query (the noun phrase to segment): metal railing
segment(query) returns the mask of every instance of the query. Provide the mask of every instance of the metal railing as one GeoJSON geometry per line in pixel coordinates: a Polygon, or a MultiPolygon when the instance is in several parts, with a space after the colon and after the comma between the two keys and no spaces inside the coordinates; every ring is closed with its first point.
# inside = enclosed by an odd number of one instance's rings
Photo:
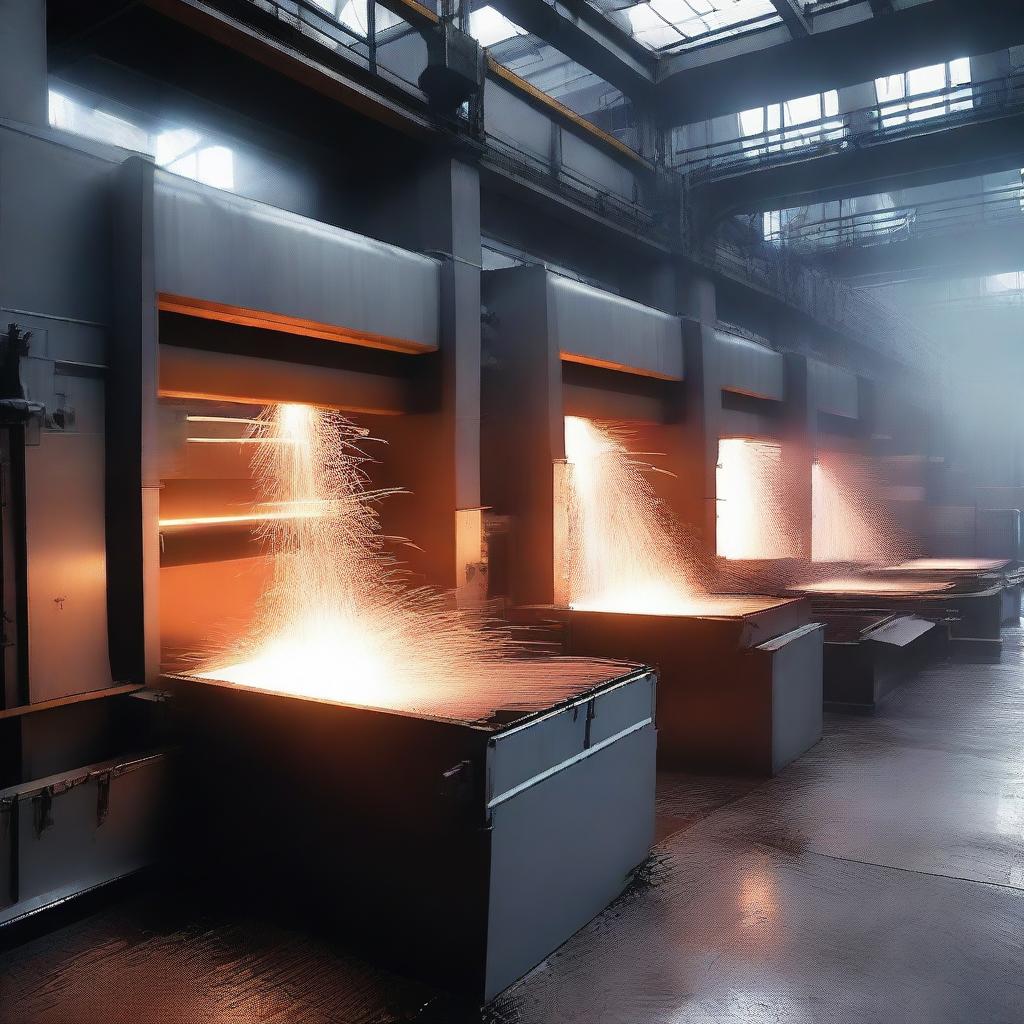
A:
{"type": "Polygon", "coordinates": [[[1015,72],[1003,78],[947,87],[940,90],[892,100],[794,125],[788,125],[730,139],[674,150],[672,164],[686,173],[694,183],[720,179],[762,168],[778,166],[852,148],[861,148],[996,118],[1024,111],[1024,72],[1015,72]]]}
{"type": "Polygon", "coordinates": [[[611,191],[603,184],[564,164],[555,167],[549,155],[533,153],[514,140],[508,138],[490,129],[486,134],[487,152],[484,160],[498,169],[533,182],[547,190],[563,196],[569,201],[638,235],[667,240],[667,234],[660,226],[654,212],[637,196],[632,200],[611,191]]]}
{"type": "Polygon", "coordinates": [[[766,248],[756,252],[717,239],[702,253],[702,261],[711,269],[730,278],[748,283],[800,310],[817,322],[846,335],[854,334],[866,345],[891,358],[926,365],[928,356],[935,350],[932,339],[909,319],[888,305],[837,279],[795,254],[766,248]]]}
{"type": "Polygon", "coordinates": [[[881,210],[843,214],[804,221],[794,218],[780,221],[779,226],[765,232],[764,239],[768,244],[809,253],[833,252],[854,247],[865,247],[897,241],[911,240],[1018,224],[1024,231],[1024,183],[1001,188],[978,191],[965,195],[896,206],[881,210]]]}
{"type": "MultiPolygon", "coordinates": [[[[829,327],[864,340],[868,344],[903,360],[932,348],[928,337],[889,307],[867,297],[800,260],[766,249],[755,253],[722,243],[709,255],[696,256],[717,271],[773,295],[829,327]]],[[[549,154],[529,153],[512,140],[490,130],[485,137],[484,163],[543,186],[547,190],[634,233],[670,245],[673,230],[658,213],[657,202],[649,195],[637,195],[630,199],[617,194],[573,169],[553,164],[549,154]]],[[[384,35],[419,35],[421,28],[405,22],[381,32],[375,28],[364,37],[351,31],[310,0],[249,0],[255,6],[330,49],[346,48],[381,78],[414,89],[422,67],[390,68],[382,57],[384,35]]],[[[771,156],[773,146],[793,140],[782,133],[763,133],[763,157],[771,156]]],[[[740,166],[748,167],[750,138],[739,140],[740,166]]],[[[1024,106],[1024,76],[1021,76],[1019,102],[1024,106]]],[[[856,138],[848,123],[843,124],[847,139],[856,138]]],[[[973,103],[978,106],[978,86],[974,87],[973,103]]],[[[712,167],[712,156],[704,155],[705,164],[712,167]]],[[[890,109],[882,118],[896,116],[890,109]]],[[[428,0],[427,6],[436,10],[436,5],[428,0]]]]}
{"type": "MultiPolygon", "coordinates": [[[[366,7],[367,24],[365,33],[360,33],[337,19],[328,10],[311,0],[248,0],[251,4],[313,42],[335,52],[343,51],[372,73],[401,86],[419,92],[418,78],[426,66],[426,48],[419,27],[369,0],[366,7]]],[[[436,11],[436,0],[420,0],[421,6],[436,11]]]]}

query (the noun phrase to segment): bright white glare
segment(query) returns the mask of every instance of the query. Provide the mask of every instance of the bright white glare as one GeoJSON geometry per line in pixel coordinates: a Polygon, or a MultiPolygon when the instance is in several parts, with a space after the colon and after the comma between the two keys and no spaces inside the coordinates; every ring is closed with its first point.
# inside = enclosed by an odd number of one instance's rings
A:
{"type": "Polygon", "coordinates": [[[490,6],[484,6],[472,12],[470,20],[470,26],[469,34],[476,39],[480,46],[486,48],[497,44],[517,35],[527,35],[525,31],[494,8],[490,6]]]}
{"type": "Polygon", "coordinates": [[[843,124],[838,118],[839,100],[837,90],[829,90],[824,93],[798,97],[763,107],[742,111],[738,115],[740,136],[745,139],[743,150],[753,155],[793,149],[828,138],[830,133],[842,128],[843,124]],[[757,138],[767,133],[767,139],[757,138]]]}
{"type": "Polygon", "coordinates": [[[178,128],[159,133],[154,140],[154,159],[158,165],[172,172],[217,188],[230,189],[234,188],[234,153],[225,146],[202,146],[204,135],[192,129],[178,128]]]}
{"type": "Polygon", "coordinates": [[[739,24],[768,16],[776,17],[778,12],[770,0],[651,0],[627,8],[626,12],[634,38],[653,49],[714,32],[725,33],[739,24]]]}
{"type": "Polygon", "coordinates": [[[54,127],[122,148],[145,153],[149,153],[149,136],[147,132],[125,119],[74,100],[58,92],[49,90],[49,123],[54,127]]]}
{"type": "Polygon", "coordinates": [[[205,145],[205,137],[201,132],[188,128],[175,128],[152,133],[124,118],[82,103],[54,90],[49,90],[49,122],[52,126],[108,144],[152,156],[157,165],[172,172],[220,189],[232,190],[235,185],[235,156],[231,149],[222,145],[205,145]]]}
{"type": "Polygon", "coordinates": [[[984,291],[989,294],[996,294],[1021,291],[1023,273],[1018,271],[989,275],[984,280],[984,291]]]}
{"type": "Polygon", "coordinates": [[[883,127],[896,126],[943,116],[959,110],[972,109],[972,102],[970,58],[958,58],[951,61],[909,70],[903,73],[875,79],[876,100],[883,108],[883,127]],[[948,91],[948,96],[931,96],[916,100],[912,98],[948,91]]]}
{"type": "Polygon", "coordinates": [[[741,438],[722,438],[719,443],[716,477],[717,517],[716,551],[721,558],[736,560],[756,560],[796,557],[800,554],[799,541],[789,511],[793,498],[791,483],[782,447],[778,444],[741,438]]]}

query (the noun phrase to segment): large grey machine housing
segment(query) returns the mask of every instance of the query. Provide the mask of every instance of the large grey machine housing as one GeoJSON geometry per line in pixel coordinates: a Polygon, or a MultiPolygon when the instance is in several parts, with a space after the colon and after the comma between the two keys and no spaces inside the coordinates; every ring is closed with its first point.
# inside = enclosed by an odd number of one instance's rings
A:
{"type": "Polygon", "coordinates": [[[655,777],[655,676],[651,669],[609,663],[607,683],[531,711],[499,709],[486,719],[473,722],[364,708],[185,678],[175,686],[188,726],[179,833],[188,852],[202,851],[203,868],[213,889],[311,913],[332,934],[387,966],[488,1001],[546,957],[620,894],[647,855],[653,840],[655,777]]]}

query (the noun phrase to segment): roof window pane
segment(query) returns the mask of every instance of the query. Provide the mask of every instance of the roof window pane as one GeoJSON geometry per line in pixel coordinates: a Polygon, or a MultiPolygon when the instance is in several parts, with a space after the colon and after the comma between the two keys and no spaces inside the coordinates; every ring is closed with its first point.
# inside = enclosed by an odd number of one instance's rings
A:
{"type": "Polygon", "coordinates": [[[528,34],[524,30],[491,6],[484,6],[472,12],[470,19],[470,28],[469,32],[483,48],[490,47],[514,37],[528,34]]]}

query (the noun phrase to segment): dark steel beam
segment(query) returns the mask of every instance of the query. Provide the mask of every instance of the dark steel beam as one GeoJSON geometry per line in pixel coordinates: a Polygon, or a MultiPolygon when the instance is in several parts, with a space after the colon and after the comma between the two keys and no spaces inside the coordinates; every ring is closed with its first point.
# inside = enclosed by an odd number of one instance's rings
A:
{"type": "Polygon", "coordinates": [[[731,113],[761,104],[867,82],[877,77],[966,55],[987,53],[1024,42],[1024,5],[1000,0],[978,0],[968,5],[959,0],[935,0],[892,12],[883,19],[876,19],[869,0],[858,0],[852,4],[814,14],[809,35],[793,39],[785,26],[779,24],[665,57],[659,69],[656,106],[666,123],[683,124],[731,113]]]}
{"type": "Polygon", "coordinates": [[[806,17],[798,0],[770,0],[794,39],[809,35],[811,31],[810,23],[806,17]]]}
{"type": "Polygon", "coordinates": [[[890,0],[868,0],[872,13],[876,16],[892,14],[894,9],[890,0]]]}
{"type": "Polygon", "coordinates": [[[657,59],[652,53],[582,0],[565,0],[551,4],[538,0],[493,0],[491,5],[520,27],[545,41],[570,58],[607,81],[638,102],[645,102],[652,96],[657,59]]]}

